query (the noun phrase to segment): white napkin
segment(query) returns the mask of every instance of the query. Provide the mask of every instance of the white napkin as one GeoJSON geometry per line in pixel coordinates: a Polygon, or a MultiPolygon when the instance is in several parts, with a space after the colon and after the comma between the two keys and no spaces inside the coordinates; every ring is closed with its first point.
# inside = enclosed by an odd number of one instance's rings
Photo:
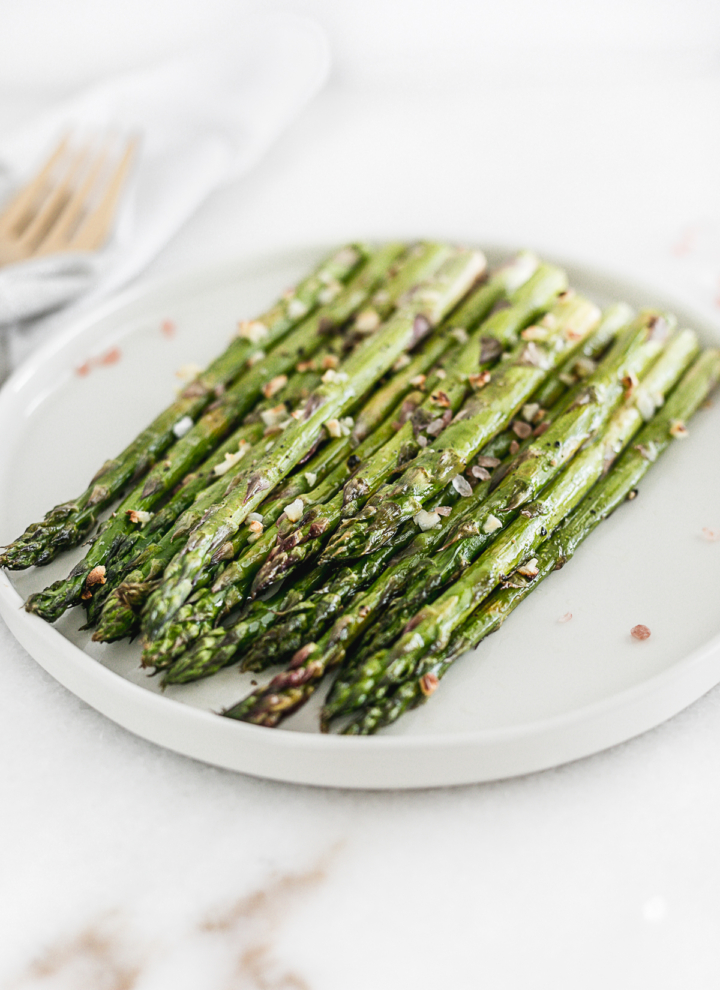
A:
{"type": "Polygon", "coordinates": [[[226,39],[216,46],[166,63],[105,81],[56,107],[0,143],[0,192],[4,181],[7,192],[33,174],[66,130],[127,136],[140,133],[142,143],[110,244],[97,253],[49,256],[0,269],[0,324],[17,323],[82,297],[84,303],[92,303],[126,283],[142,270],[215,188],[247,172],[326,79],[330,60],[325,35],[313,21],[284,12],[249,14],[242,36],[226,39]]]}

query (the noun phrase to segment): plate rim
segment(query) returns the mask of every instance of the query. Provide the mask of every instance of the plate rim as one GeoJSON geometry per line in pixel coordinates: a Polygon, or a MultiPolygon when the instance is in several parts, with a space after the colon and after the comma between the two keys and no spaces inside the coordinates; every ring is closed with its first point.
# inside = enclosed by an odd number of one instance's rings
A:
{"type": "MultiPolygon", "coordinates": [[[[80,699],[133,734],[193,759],[253,776],[299,784],[352,789],[410,789],[478,783],[532,773],[574,761],[615,746],[645,732],[679,713],[720,682],[720,632],[666,669],[602,699],[553,716],[516,725],[427,735],[353,737],[269,729],[219,718],[216,714],[150,691],[106,667],[70,641],[57,628],[22,610],[22,600],[6,570],[0,570],[0,612],[14,636],[42,668],[80,699]],[[179,728],[184,724],[201,729],[189,740],[179,728]],[[327,759],[306,762],[320,752],[327,759]],[[410,757],[425,756],[422,766],[410,757]]],[[[232,272],[248,275],[247,268],[267,269],[328,251],[328,244],[287,247],[223,259],[148,279],[80,314],[25,359],[0,390],[0,423],[8,405],[17,400],[37,372],[102,321],[135,304],[179,288],[184,296],[219,283],[232,272]]],[[[720,330],[711,316],[698,312],[683,297],[588,262],[570,260],[544,253],[543,258],[596,281],[646,294],[656,304],[682,310],[700,328],[720,330]]],[[[492,243],[481,248],[489,254],[508,254],[519,249],[492,243]]]]}

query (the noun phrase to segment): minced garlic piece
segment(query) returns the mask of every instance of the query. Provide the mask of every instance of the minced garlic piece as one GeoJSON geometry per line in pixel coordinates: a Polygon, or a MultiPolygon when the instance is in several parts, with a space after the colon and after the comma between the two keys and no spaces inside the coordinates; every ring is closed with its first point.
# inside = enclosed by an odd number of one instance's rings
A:
{"type": "Polygon", "coordinates": [[[214,466],[213,470],[214,474],[218,477],[224,476],[227,472],[245,456],[251,445],[246,441],[241,441],[239,446],[237,452],[226,452],[224,456],[224,461],[214,466]]]}
{"type": "Polygon", "coordinates": [[[263,422],[266,426],[271,427],[277,426],[289,418],[287,410],[284,404],[280,404],[270,409],[261,411],[260,415],[263,422]]]}
{"type": "Polygon", "coordinates": [[[370,308],[362,311],[356,318],[354,326],[359,333],[368,334],[374,332],[380,324],[381,320],[379,315],[375,309],[370,308]]]}
{"type": "Polygon", "coordinates": [[[307,305],[298,298],[293,298],[288,302],[287,309],[287,314],[292,319],[298,319],[305,315],[308,311],[307,305]]]}
{"type": "Polygon", "coordinates": [[[250,321],[241,321],[238,326],[238,336],[248,340],[254,344],[260,344],[268,337],[269,333],[268,328],[260,321],[252,320],[250,321]]]}
{"type": "Polygon", "coordinates": [[[281,374],[272,379],[263,386],[262,391],[265,397],[269,399],[271,398],[287,384],[288,380],[287,375],[281,374]]]}
{"type": "Polygon", "coordinates": [[[329,420],[324,424],[330,436],[336,438],[349,436],[354,424],[352,417],[345,417],[341,420],[334,418],[329,420]]]}
{"type": "Polygon", "coordinates": [[[490,534],[502,528],[502,522],[495,516],[491,514],[486,520],[482,528],[485,534],[490,534]]]}
{"type": "Polygon", "coordinates": [[[140,524],[141,527],[145,526],[153,516],[152,512],[141,510],[127,510],[128,517],[131,523],[136,524],[140,524]]]}
{"type": "Polygon", "coordinates": [[[342,285],[336,280],[327,282],[325,288],[320,291],[318,295],[318,300],[322,305],[326,305],[333,301],[342,289],[342,285]]]}
{"type": "Polygon", "coordinates": [[[194,425],[192,418],[186,415],[179,420],[173,427],[173,434],[179,439],[186,435],[194,425]]]}
{"type": "Polygon", "coordinates": [[[424,532],[433,528],[440,524],[441,518],[440,514],[422,509],[413,516],[413,520],[420,530],[424,532]]]}
{"type": "Polygon", "coordinates": [[[523,565],[517,568],[517,573],[528,578],[538,577],[539,571],[537,558],[532,558],[523,565]]]}
{"type": "Polygon", "coordinates": [[[347,373],[335,371],[334,369],[330,368],[323,375],[321,381],[324,383],[339,383],[347,381],[348,377],[347,373]]]}
{"type": "Polygon", "coordinates": [[[302,518],[304,510],[303,502],[301,498],[298,498],[284,508],[284,513],[291,522],[297,522],[302,518]]]}
{"type": "Polygon", "coordinates": [[[689,435],[689,431],[683,422],[679,420],[676,420],[671,423],[669,431],[672,436],[676,439],[684,439],[689,435]]]}
{"type": "Polygon", "coordinates": [[[309,486],[312,488],[314,487],[317,481],[317,474],[314,472],[308,471],[303,474],[309,486]]]}
{"type": "Polygon", "coordinates": [[[528,341],[543,341],[547,339],[549,335],[549,330],[541,326],[534,325],[526,328],[521,332],[521,339],[528,341]]]}

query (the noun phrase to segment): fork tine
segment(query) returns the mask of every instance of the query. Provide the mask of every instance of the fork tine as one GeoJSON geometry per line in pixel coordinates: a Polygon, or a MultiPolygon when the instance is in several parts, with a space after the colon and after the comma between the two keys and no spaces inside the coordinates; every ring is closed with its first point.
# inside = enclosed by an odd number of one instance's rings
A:
{"type": "Polygon", "coordinates": [[[0,233],[10,232],[15,226],[26,214],[46,184],[55,167],[65,152],[70,139],[70,134],[66,133],[61,139],[52,153],[35,177],[17,193],[0,216],[0,233]]]}
{"type": "Polygon", "coordinates": [[[115,216],[117,205],[126,179],[134,158],[139,141],[137,137],[133,137],[127,144],[124,152],[114,172],[110,178],[105,193],[95,208],[82,223],[67,247],[71,250],[98,250],[106,239],[115,216]]]}
{"type": "Polygon", "coordinates": [[[43,255],[67,249],[72,237],[67,235],[76,225],[108,156],[107,141],[97,152],[94,159],[89,166],[82,181],[69,198],[39,246],[35,253],[39,255],[43,255]]]}
{"type": "Polygon", "coordinates": [[[73,184],[87,161],[89,153],[87,145],[75,153],[68,168],[60,181],[50,193],[19,238],[20,246],[26,248],[30,253],[34,254],[66,205],[73,184]]]}

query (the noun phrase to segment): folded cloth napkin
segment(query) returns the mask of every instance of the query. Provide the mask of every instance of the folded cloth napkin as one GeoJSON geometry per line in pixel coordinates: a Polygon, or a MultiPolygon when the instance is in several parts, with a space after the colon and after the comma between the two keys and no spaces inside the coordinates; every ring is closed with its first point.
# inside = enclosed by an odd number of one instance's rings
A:
{"type": "Polygon", "coordinates": [[[325,35],[313,21],[283,12],[249,14],[242,35],[155,67],[113,78],[58,106],[0,143],[0,194],[4,182],[6,193],[33,174],[65,131],[141,136],[141,146],[111,241],[98,253],[49,256],[0,268],[0,325],[26,320],[82,297],[84,303],[92,303],[125,284],[142,270],[215,188],[242,175],[255,164],[288,123],[325,82],[330,64],[325,35]]]}

